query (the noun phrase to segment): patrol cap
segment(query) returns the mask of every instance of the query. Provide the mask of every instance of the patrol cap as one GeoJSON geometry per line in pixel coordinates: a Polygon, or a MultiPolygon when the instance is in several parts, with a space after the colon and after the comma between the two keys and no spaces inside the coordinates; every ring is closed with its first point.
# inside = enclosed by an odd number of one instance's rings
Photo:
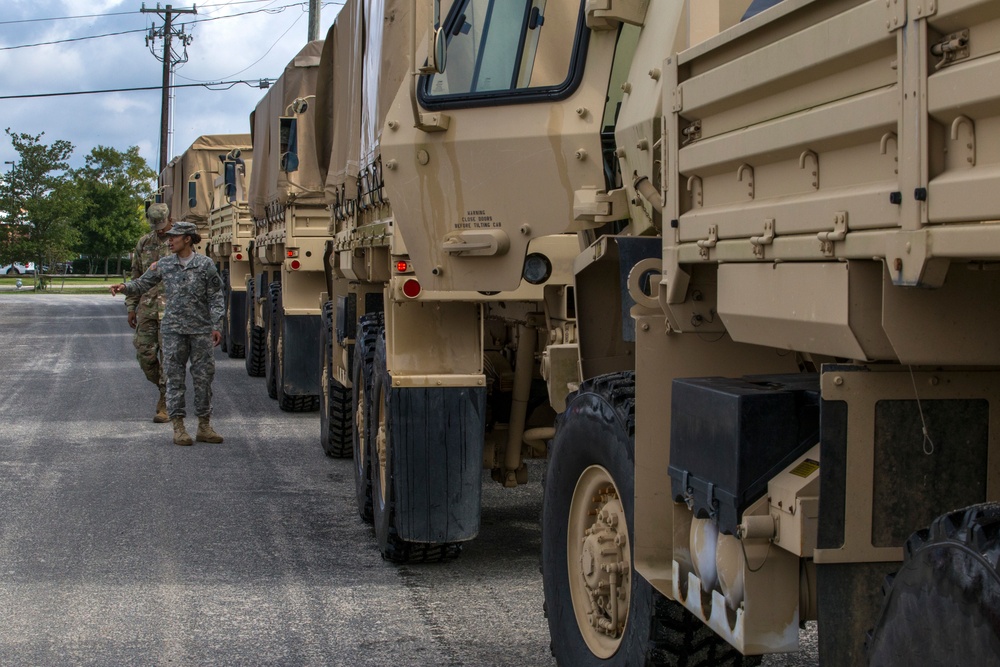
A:
{"type": "Polygon", "coordinates": [[[169,209],[166,203],[153,203],[148,208],[146,212],[146,216],[152,230],[161,230],[169,224],[169,209]]]}
{"type": "Polygon", "coordinates": [[[194,223],[186,221],[182,221],[178,222],[175,222],[171,228],[166,233],[167,235],[182,236],[186,235],[195,236],[199,236],[197,227],[194,223]]]}

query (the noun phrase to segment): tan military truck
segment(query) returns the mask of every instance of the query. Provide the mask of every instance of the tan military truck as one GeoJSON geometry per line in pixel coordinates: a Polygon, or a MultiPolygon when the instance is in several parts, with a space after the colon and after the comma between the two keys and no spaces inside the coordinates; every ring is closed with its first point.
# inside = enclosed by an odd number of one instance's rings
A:
{"type": "Polygon", "coordinates": [[[198,227],[202,240],[195,249],[216,261],[224,283],[226,306],[222,347],[232,358],[241,356],[245,344],[243,332],[245,291],[244,275],[246,271],[248,256],[245,249],[246,225],[246,203],[251,147],[249,134],[218,134],[200,136],[182,153],[171,160],[160,174],[157,200],[168,203],[174,220],[194,222],[198,227]]]}
{"type": "MultiPolygon", "coordinates": [[[[379,119],[378,162],[332,162],[335,234],[326,254],[331,313],[326,354],[339,390],[352,386],[352,409],[337,408],[337,419],[355,418],[358,494],[362,513],[370,493],[380,544],[439,545],[468,536],[478,433],[488,433],[487,398],[511,372],[495,366],[493,324],[519,327],[498,349],[517,377],[531,359],[547,379],[547,406],[560,413],[549,449],[543,522],[543,579],[553,650],[560,665],[754,664],[762,654],[797,650],[801,623],[818,619],[822,665],[995,664],[1000,653],[1000,527],[997,419],[1000,228],[997,67],[1000,62],[1000,4],[987,0],[756,0],[525,2],[457,1],[441,15],[426,49],[416,47],[419,19],[412,20],[410,45],[424,71],[402,77],[393,103],[379,119]],[[575,279],[544,289],[539,311],[528,299],[520,317],[497,318],[495,292],[520,289],[537,242],[561,233],[576,233],[582,250],[574,260],[575,279]]],[[[328,103],[350,105],[334,84],[328,103]]]]}
{"type": "Polygon", "coordinates": [[[265,376],[268,394],[286,411],[309,411],[317,409],[320,394],[319,377],[320,296],[324,290],[323,253],[329,216],[323,197],[323,184],[319,177],[312,135],[316,78],[322,44],[321,40],[306,45],[289,63],[250,116],[255,167],[250,178],[250,210],[254,223],[251,272],[244,285],[249,298],[245,324],[246,370],[252,376],[265,376]]]}
{"type": "MultiPolygon", "coordinates": [[[[478,532],[483,468],[505,487],[527,482],[526,458],[542,456],[555,419],[542,376],[541,351],[561,342],[564,330],[571,328],[572,259],[581,251],[576,234],[562,234],[573,205],[561,198],[537,208],[530,217],[508,214],[507,202],[518,198],[507,186],[521,182],[525,172],[556,173],[562,158],[547,154],[548,118],[534,107],[523,117],[486,111],[467,123],[493,147],[489,151],[462,146],[460,154],[448,155],[439,144],[413,147],[400,143],[456,135],[445,131],[446,114],[413,115],[413,53],[433,19],[434,3],[397,0],[367,2],[347,1],[325,39],[317,91],[317,148],[330,211],[322,370],[321,442],[328,453],[354,455],[359,514],[373,524],[382,556],[393,561],[447,559],[478,532]],[[451,231],[446,272],[425,250],[423,237],[429,222],[446,224],[451,231]],[[520,153],[530,147],[532,161],[520,153]]],[[[565,62],[562,71],[544,71],[544,84],[565,99],[564,108],[603,107],[608,74],[597,74],[596,86],[563,81],[570,69],[565,62]]],[[[550,57],[546,50],[573,52],[579,6],[554,7],[537,47],[539,64],[550,57]]],[[[603,184],[600,136],[595,132],[569,154],[576,166],[566,178],[581,186],[603,184]],[[577,150],[596,156],[587,162],[572,157],[577,150]]],[[[558,362],[576,376],[576,352],[567,346],[558,362]]],[[[525,88],[533,77],[527,61],[521,78],[525,88]]],[[[592,116],[578,127],[593,128],[592,116]]],[[[612,37],[600,49],[613,49],[612,37]]]]}

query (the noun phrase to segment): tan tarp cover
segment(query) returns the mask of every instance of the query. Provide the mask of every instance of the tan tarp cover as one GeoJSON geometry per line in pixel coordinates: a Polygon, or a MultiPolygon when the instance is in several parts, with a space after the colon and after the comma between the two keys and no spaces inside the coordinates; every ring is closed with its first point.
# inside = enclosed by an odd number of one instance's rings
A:
{"type": "Polygon", "coordinates": [[[257,105],[251,116],[251,122],[255,161],[250,184],[250,207],[253,218],[264,218],[267,205],[276,202],[286,205],[290,200],[322,197],[323,187],[315,152],[315,101],[312,97],[316,92],[317,75],[324,41],[315,41],[306,45],[286,66],[284,72],[257,105]],[[280,145],[279,126],[281,117],[295,115],[289,107],[298,98],[307,98],[308,107],[305,113],[297,115],[297,144],[299,164],[297,171],[286,173],[280,170],[280,145]]]}
{"type": "MultiPolygon", "coordinates": [[[[382,128],[395,96],[410,72],[410,21],[414,3],[410,0],[348,0],[328,32],[321,60],[317,94],[316,139],[322,174],[325,182],[327,203],[332,203],[334,195],[343,185],[349,199],[356,195],[356,180],[361,168],[370,165],[377,157],[382,128]]],[[[429,27],[432,4],[430,0],[421,0],[417,4],[417,36],[421,41],[429,27]]],[[[448,8],[452,3],[446,0],[443,4],[448,8]]]]}
{"type": "Polygon", "coordinates": [[[249,155],[251,149],[250,134],[221,134],[219,135],[204,135],[195,140],[185,152],[171,160],[160,175],[160,183],[164,190],[164,201],[169,205],[172,218],[177,221],[184,220],[201,224],[206,223],[213,208],[222,202],[214,202],[214,182],[221,175],[222,163],[218,156],[223,156],[236,147],[249,155]],[[188,196],[188,183],[196,173],[199,177],[195,181],[197,185],[196,206],[190,207],[188,196]]]}

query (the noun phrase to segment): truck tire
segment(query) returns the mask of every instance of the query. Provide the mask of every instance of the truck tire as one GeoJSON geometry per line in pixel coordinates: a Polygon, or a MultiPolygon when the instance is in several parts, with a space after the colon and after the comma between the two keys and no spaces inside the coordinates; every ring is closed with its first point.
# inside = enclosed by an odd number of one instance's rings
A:
{"type": "Polygon", "coordinates": [[[349,458],[353,455],[352,433],[351,392],[332,376],[333,354],[333,331],[332,302],[326,301],[323,307],[320,337],[321,361],[321,373],[320,420],[321,444],[326,455],[332,458],[349,458]]]}
{"type": "Polygon", "coordinates": [[[255,324],[255,300],[254,281],[252,277],[248,277],[246,282],[247,290],[247,297],[245,327],[245,338],[247,347],[245,351],[245,367],[248,375],[252,377],[263,377],[265,368],[265,349],[264,330],[255,324]]]}
{"type": "Polygon", "coordinates": [[[268,298],[263,310],[264,318],[263,324],[266,336],[265,355],[265,380],[268,396],[273,399],[277,399],[277,384],[276,377],[277,363],[276,354],[278,339],[277,332],[279,324],[278,295],[280,295],[280,283],[272,282],[268,287],[268,298]]]}
{"type": "Polygon", "coordinates": [[[373,521],[377,542],[383,559],[396,563],[433,562],[445,561],[457,557],[461,552],[461,543],[418,543],[404,540],[398,535],[395,516],[395,506],[397,502],[396,483],[393,467],[393,439],[387,435],[392,432],[391,415],[391,402],[394,392],[408,391],[405,389],[392,389],[389,385],[389,376],[387,370],[384,328],[378,332],[375,348],[371,397],[370,443],[373,508],[373,521]]]}
{"type": "Polygon", "coordinates": [[[547,467],[542,514],[542,568],[545,605],[554,656],[561,667],[623,667],[668,665],[675,667],[720,665],[737,666],[759,664],[760,657],[745,657],[676,602],[666,599],[633,569],[635,373],[623,372],[588,380],[568,400],[566,411],[559,417],[547,467]],[[619,577],[627,577],[627,588],[616,609],[609,604],[597,615],[590,615],[590,592],[597,587],[610,585],[610,578],[599,566],[626,563],[619,577]],[[591,619],[610,630],[604,632],[591,624],[591,619]],[[617,544],[613,554],[606,547],[617,544]]]}
{"type": "Polygon", "coordinates": [[[893,576],[886,579],[884,604],[878,620],[867,641],[869,664],[873,666],[909,664],[936,665],[997,665],[1000,654],[1000,503],[986,503],[950,512],[937,518],[930,527],[913,534],[905,543],[903,567],[893,576]]]}
{"type": "Polygon", "coordinates": [[[371,313],[362,316],[359,320],[353,354],[351,404],[353,419],[352,438],[357,509],[363,521],[373,523],[372,469],[370,451],[370,429],[372,372],[377,338],[384,322],[382,313],[371,313]]]}

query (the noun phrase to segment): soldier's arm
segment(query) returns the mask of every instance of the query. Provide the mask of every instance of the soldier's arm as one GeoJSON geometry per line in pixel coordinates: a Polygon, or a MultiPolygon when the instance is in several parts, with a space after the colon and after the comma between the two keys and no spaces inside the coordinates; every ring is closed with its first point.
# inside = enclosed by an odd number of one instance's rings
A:
{"type": "Polygon", "coordinates": [[[209,272],[207,284],[207,294],[210,313],[214,331],[221,331],[222,329],[225,305],[221,279],[214,265],[209,267],[209,272]]]}
{"type": "MultiPolygon", "coordinates": [[[[137,279],[141,276],[141,237],[134,250],[133,255],[130,274],[133,281],[137,279]]],[[[139,301],[139,294],[132,295],[130,294],[126,296],[125,301],[128,313],[132,313],[136,311],[139,301]]]]}
{"type": "Polygon", "coordinates": [[[161,275],[155,264],[151,268],[144,273],[138,278],[124,284],[124,293],[129,296],[133,295],[137,296],[149,290],[161,281],[161,275]]]}

